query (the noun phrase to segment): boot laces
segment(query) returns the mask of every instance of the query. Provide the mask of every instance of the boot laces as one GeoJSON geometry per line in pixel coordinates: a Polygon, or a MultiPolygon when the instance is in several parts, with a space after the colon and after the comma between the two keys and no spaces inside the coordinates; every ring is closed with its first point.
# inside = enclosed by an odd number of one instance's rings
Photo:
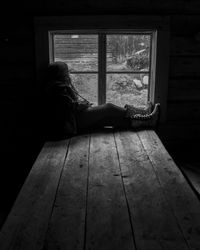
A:
{"type": "Polygon", "coordinates": [[[152,114],[146,115],[137,114],[132,117],[133,119],[142,120],[148,120],[152,118],[152,114]]]}

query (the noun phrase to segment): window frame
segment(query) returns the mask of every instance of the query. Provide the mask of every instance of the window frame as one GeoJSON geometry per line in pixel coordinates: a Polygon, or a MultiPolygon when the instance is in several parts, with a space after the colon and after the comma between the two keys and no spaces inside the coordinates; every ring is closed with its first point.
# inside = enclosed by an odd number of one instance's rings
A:
{"type": "MultiPolygon", "coordinates": [[[[150,72],[150,81],[148,93],[149,93],[149,99],[152,103],[161,102],[161,112],[160,121],[165,123],[166,119],[167,96],[168,84],[168,75],[169,53],[169,16],[143,16],[121,15],[103,15],[101,16],[87,16],[43,17],[35,17],[35,39],[36,61],[37,88],[39,92],[43,88],[44,78],[44,70],[51,61],[52,41],[49,36],[50,32],[56,31],[63,32],[67,31],[74,32],[78,32],[82,33],[87,31],[87,34],[96,32],[99,33],[127,33],[132,32],[139,33],[141,32],[154,31],[152,35],[152,44],[155,43],[154,49],[152,50],[151,57],[151,64],[156,66],[154,71],[152,66],[149,70],[150,72]]],[[[102,92],[106,93],[105,79],[101,78],[98,85],[100,89],[98,89],[99,96],[102,92]]],[[[102,71],[106,69],[105,60],[100,59],[101,63],[100,67],[102,71]]],[[[105,96],[102,95],[98,97],[100,103],[105,103],[105,96]]]]}
{"type": "Polygon", "coordinates": [[[154,81],[153,77],[155,74],[155,67],[156,66],[152,67],[152,62],[156,59],[151,57],[157,55],[154,52],[156,48],[156,30],[126,30],[87,30],[52,30],[48,31],[49,41],[49,62],[51,63],[55,61],[54,54],[54,35],[59,34],[69,34],[94,35],[98,35],[98,67],[97,71],[75,71],[70,74],[98,74],[98,81],[97,85],[98,87],[97,91],[98,97],[98,105],[105,104],[106,102],[106,92],[107,74],[145,74],[145,73],[149,75],[148,94],[148,99],[150,99],[150,92],[155,81],[154,81]],[[106,35],[124,35],[150,35],[151,37],[150,46],[151,44],[150,51],[150,63],[148,71],[135,71],[131,70],[119,71],[107,71],[107,41],[106,35]]]}

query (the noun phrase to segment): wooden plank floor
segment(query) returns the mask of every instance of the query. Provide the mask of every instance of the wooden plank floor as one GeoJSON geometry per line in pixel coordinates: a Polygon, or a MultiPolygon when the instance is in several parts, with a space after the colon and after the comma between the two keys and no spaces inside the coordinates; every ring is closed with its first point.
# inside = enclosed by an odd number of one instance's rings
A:
{"type": "Polygon", "coordinates": [[[161,249],[178,250],[190,249],[195,250],[200,250],[200,201],[166,150],[154,131],[139,131],[141,132],[125,131],[117,132],[109,131],[77,136],[67,140],[56,142],[49,142],[45,144],[34,165],[0,233],[0,250],[13,249],[36,250],[45,249],[118,250],[157,250],[161,249]]]}
{"type": "Polygon", "coordinates": [[[190,162],[192,163],[180,163],[181,165],[181,169],[187,179],[190,183],[194,190],[199,196],[200,198],[200,163],[190,162]]]}

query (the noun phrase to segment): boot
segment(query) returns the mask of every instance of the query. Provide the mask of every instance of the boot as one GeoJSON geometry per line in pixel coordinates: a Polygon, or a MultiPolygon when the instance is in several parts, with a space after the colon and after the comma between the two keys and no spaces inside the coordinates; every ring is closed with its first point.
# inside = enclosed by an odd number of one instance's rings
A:
{"type": "Polygon", "coordinates": [[[149,115],[152,111],[152,106],[153,106],[151,102],[149,102],[148,101],[147,106],[146,108],[142,108],[136,107],[135,106],[126,104],[124,107],[127,111],[127,113],[126,117],[132,117],[137,114],[145,115],[149,115]]]}
{"type": "Polygon", "coordinates": [[[137,114],[132,117],[131,118],[131,127],[136,129],[141,128],[152,128],[156,127],[158,121],[159,115],[160,104],[158,103],[156,103],[154,108],[153,111],[149,114],[145,115],[137,114]]]}

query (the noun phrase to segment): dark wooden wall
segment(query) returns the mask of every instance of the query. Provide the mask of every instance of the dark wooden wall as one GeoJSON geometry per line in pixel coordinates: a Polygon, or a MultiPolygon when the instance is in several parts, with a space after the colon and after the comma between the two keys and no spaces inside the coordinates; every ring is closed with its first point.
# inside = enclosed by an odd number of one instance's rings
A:
{"type": "Polygon", "coordinates": [[[42,144],[43,139],[40,130],[39,102],[38,95],[35,88],[35,59],[34,36],[34,16],[85,14],[83,15],[98,14],[123,14],[125,19],[127,14],[167,15],[170,19],[170,65],[168,95],[167,118],[167,122],[159,128],[158,133],[169,151],[175,159],[184,161],[197,159],[198,146],[200,137],[200,30],[200,2],[197,0],[176,0],[172,1],[168,0],[164,1],[142,0],[138,1],[130,0],[112,0],[108,1],[104,0],[99,1],[89,0],[75,0],[71,1],[63,0],[30,0],[28,1],[16,1],[13,3],[7,0],[7,5],[3,11],[5,15],[2,17],[0,38],[1,58],[0,66],[1,70],[0,84],[1,106],[1,151],[3,160],[1,178],[3,185],[13,185],[15,179],[26,175],[32,164],[42,144]],[[16,174],[19,170],[22,175],[16,174]]]}

